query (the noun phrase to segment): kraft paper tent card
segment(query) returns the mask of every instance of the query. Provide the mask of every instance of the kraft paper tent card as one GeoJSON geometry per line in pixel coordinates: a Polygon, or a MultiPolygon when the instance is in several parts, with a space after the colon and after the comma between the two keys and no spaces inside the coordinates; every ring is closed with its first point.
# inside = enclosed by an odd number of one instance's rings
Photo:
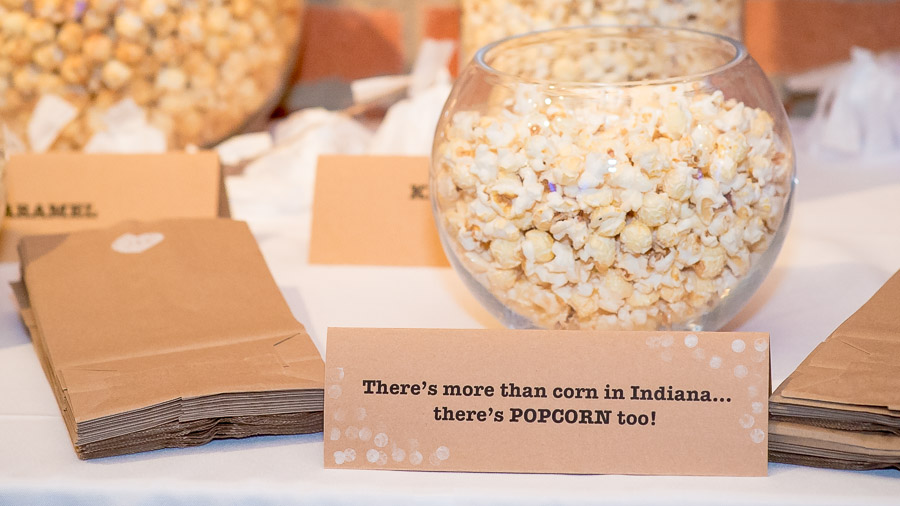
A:
{"type": "Polygon", "coordinates": [[[107,226],[126,220],[149,220],[179,217],[229,217],[228,204],[218,159],[216,152],[203,151],[195,153],[135,154],[96,154],[66,153],[16,154],[11,157],[5,171],[7,204],[0,234],[0,261],[14,261],[18,259],[16,250],[19,239],[26,235],[64,233],[107,226]]]}
{"type": "Polygon", "coordinates": [[[127,222],[111,227],[62,235],[26,236],[20,243],[22,281],[15,286],[22,314],[57,400],[79,458],[93,458],[155,449],[199,445],[218,438],[233,438],[264,434],[295,434],[322,430],[324,365],[316,348],[283,299],[246,224],[226,219],[174,219],[150,222],[127,222]]]}
{"type": "Polygon", "coordinates": [[[767,472],[767,399],[769,391],[769,334],[740,332],[653,332],[328,328],[324,441],[324,467],[338,469],[604,474],[765,476],[767,472]]]}
{"type": "Polygon", "coordinates": [[[836,468],[861,469],[900,467],[900,311],[900,272],[898,272],[865,304],[841,325],[783,382],[770,399],[770,411],[774,422],[771,427],[770,458],[775,461],[836,468]]]}
{"type": "Polygon", "coordinates": [[[328,264],[449,267],[443,253],[432,213],[428,190],[428,159],[423,157],[379,156],[344,156],[332,155],[318,158],[309,262],[316,264],[328,264]]]}

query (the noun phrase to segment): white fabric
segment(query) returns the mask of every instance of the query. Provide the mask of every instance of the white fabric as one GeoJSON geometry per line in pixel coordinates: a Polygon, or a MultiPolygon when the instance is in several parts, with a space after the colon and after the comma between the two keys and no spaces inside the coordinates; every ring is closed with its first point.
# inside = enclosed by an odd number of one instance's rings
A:
{"type": "MultiPolygon", "coordinates": [[[[0,504],[103,504],[122,503],[370,505],[435,504],[768,504],[898,504],[900,476],[897,471],[848,472],[769,464],[769,478],[725,478],[529,475],[324,470],[322,435],[267,437],[235,441],[219,441],[199,448],[168,450],[83,462],[76,458],[55,402],[10,297],[0,299],[0,504]]],[[[729,328],[771,332],[773,380],[777,386],[808,353],[900,267],[900,160],[889,160],[877,165],[801,159],[798,200],[786,245],[765,283],[729,328]]],[[[496,328],[500,325],[479,306],[450,269],[316,266],[306,264],[309,235],[308,203],[298,203],[299,215],[255,215],[250,223],[275,277],[297,317],[308,326],[321,351],[325,351],[325,333],[328,326],[496,328]]],[[[0,274],[5,282],[18,278],[16,264],[2,264],[0,274]]]]}

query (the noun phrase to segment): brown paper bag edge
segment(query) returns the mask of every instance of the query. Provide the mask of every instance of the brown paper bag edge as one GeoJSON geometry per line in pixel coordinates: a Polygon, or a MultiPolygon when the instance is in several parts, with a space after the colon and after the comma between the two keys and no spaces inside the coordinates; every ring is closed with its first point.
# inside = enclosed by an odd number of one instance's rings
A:
{"type": "MultiPolygon", "coordinates": [[[[870,337],[869,329],[857,327],[857,320],[864,314],[868,312],[867,306],[875,300],[877,304],[883,298],[900,294],[900,270],[894,274],[858,309],[848,318],[807,356],[797,369],[807,371],[814,360],[817,352],[822,346],[831,346],[828,340],[835,340],[840,341],[840,336],[870,337]]],[[[879,411],[888,409],[888,405],[874,406],[865,406],[856,404],[852,399],[815,393],[793,384],[796,377],[796,370],[778,387],[773,395],[773,400],[783,403],[791,403],[792,399],[818,401],[839,405],[857,406],[867,412],[869,407],[879,411]]],[[[836,370],[831,374],[809,374],[805,375],[809,384],[832,381],[836,380],[843,370],[836,370]]]]}

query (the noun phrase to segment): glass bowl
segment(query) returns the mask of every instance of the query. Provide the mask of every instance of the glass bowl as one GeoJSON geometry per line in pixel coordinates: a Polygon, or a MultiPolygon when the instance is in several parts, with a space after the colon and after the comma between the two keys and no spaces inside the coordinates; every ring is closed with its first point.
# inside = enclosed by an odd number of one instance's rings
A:
{"type": "Polygon", "coordinates": [[[744,0],[647,0],[638,2],[610,1],[596,2],[576,0],[461,0],[461,54],[470,58],[477,49],[491,42],[513,35],[539,30],[586,25],[661,25],[697,29],[721,34],[740,39],[742,35],[744,0]]]}
{"type": "Polygon", "coordinates": [[[593,26],[542,31],[505,39],[482,48],[461,74],[447,102],[437,128],[430,170],[431,198],[441,240],[449,260],[474,295],[508,328],[716,330],[729,321],[754,292],[773,265],[786,233],[795,181],[794,155],[785,112],[771,84],[740,42],[720,35],[675,28],[593,26]]]}
{"type": "Polygon", "coordinates": [[[182,149],[189,145],[210,146],[238,132],[260,117],[267,118],[283,96],[300,44],[303,0],[230,0],[180,2],[172,0],[6,1],[0,5],[0,112],[10,151],[107,151],[115,147],[139,151],[164,148],[182,149]],[[136,147],[120,139],[125,131],[142,140],[136,147]]]}

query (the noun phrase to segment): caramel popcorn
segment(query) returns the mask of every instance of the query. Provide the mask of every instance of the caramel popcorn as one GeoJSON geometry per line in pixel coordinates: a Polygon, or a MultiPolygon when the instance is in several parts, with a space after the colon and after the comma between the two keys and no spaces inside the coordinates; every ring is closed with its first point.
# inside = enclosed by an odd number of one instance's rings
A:
{"type": "Polygon", "coordinates": [[[30,2],[0,1],[0,115],[8,128],[8,135],[18,136],[32,150],[60,150],[81,149],[106,126],[96,119],[112,106],[130,99],[143,108],[153,127],[164,133],[169,147],[211,144],[234,132],[280,88],[299,34],[300,0],[199,0],[191,3],[167,0],[89,0],[83,1],[37,0],[30,2]],[[55,130],[49,146],[44,135],[39,146],[30,145],[28,132],[52,118],[36,118],[38,102],[47,95],[74,108],[77,115],[62,129],[55,130]]]}
{"type": "MultiPolygon", "coordinates": [[[[725,35],[740,39],[744,0],[514,0],[462,0],[462,55],[469,59],[478,49],[487,44],[506,37],[533,31],[564,27],[590,25],[649,25],[672,26],[697,29],[725,35]]],[[[562,74],[563,68],[572,62],[562,61],[557,63],[557,74],[562,74]]]]}
{"type": "MultiPolygon", "coordinates": [[[[717,305],[744,279],[773,241],[792,188],[793,168],[792,152],[776,131],[770,113],[726,97],[703,81],[569,89],[526,81],[495,88],[486,109],[458,111],[447,117],[438,132],[432,164],[433,185],[440,225],[450,252],[477,282],[500,302],[537,326],[548,328],[616,329],[684,328],[717,305]]],[[[515,69],[528,65],[528,77],[540,72],[540,61],[524,57],[515,69]]],[[[542,77],[556,78],[549,65],[542,77]]]]}

